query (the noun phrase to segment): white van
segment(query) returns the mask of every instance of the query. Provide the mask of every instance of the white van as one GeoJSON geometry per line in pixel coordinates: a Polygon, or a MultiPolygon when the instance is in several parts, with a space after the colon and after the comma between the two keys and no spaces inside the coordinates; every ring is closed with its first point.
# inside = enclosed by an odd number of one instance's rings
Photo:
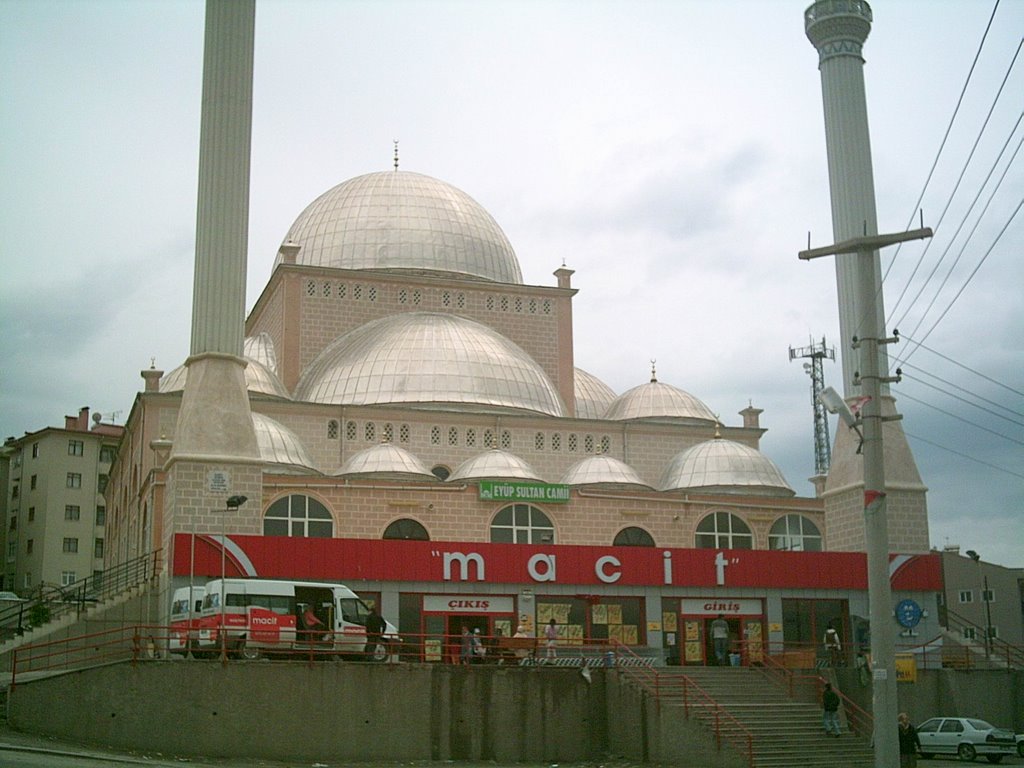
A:
{"type": "Polygon", "coordinates": [[[175,589],[173,593],[170,614],[170,630],[168,642],[168,652],[176,654],[183,654],[198,650],[198,632],[203,602],[206,593],[205,586],[187,586],[175,589]]]}
{"type": "MultiPolygon", "coordinates": [[[[228,651],[246,659],[254,659],[266,654],[315,650],[334,651],[365,658],[367,640],[365,627],[369,609],[351,589],[338,583],[250,579],[217,579],[206,584],[197,644],[201,652],[213,655],[221,649],[220,631],[223,624],[226,633],[225,644],[228,651]],[[315,614],[317,626],[309,626],[303,618],[308,610],[315,614]]],[[[381,642],[371,649],[370,658],[383,661],[389,654],[388,644],[398,645],[397,629],[387,621],[381,642]]]]}

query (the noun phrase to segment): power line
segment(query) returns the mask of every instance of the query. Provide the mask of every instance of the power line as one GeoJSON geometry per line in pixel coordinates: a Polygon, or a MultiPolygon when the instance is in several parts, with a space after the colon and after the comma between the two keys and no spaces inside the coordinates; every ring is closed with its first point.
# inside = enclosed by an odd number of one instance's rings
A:
{"type": "MultiPolygon", "coordinates": [[[[927,346],[921,341],[916,340],[901,334],[902,338],[915,345],[915,350],[919,348],[931,353],[942,359],[955,365],[966,371],[1015,394],[1024,397],[1024,391],[1017,390],[950,357],[927,346]]],[[[906,359],[900,360],[900,362],[905,363],[906,359]]]]}
{"type": "Polygon", "coordinates": [[[1016,477],[1024,478],[1023,474],[995,465],[972,456],[952,449],[947,446],[931,441],[908,432],[904,430],[904,434],[911,438],[977,463],[1016,477]]]}
{"type": "MultiPolygon", "coordinates": [[[[1020,412],[996,402],[988,399],[972,391],[946,380],[935,374],[906,362],[905,367],[918,371],[931,378],[939,381],[946,385],[966,393],[979,400],[1004,410],[1014,415],[1024,418],[1024,413],[1020,412]]],[[[920,381],[926,385],[938,389],[937,387],[914,377],[904,371],[903,374],[904,378],[920,381]]]]}
{"type": "Polygon", "coordinates": [[[946,395],[963,403],[985,412],[993,416],[1004,420],[1016,426],[1024,428],[1024,422],[1020,422],[970,401],[951,392],[944,390],[937,386],[928,382],[903,372],[902,375],[904,379],[915,381],[934,390],[946,395]]]}
{"type": "Polygon", "coordinates": [[[1008,441],[1019,445],[1024,446],[1024,441],[1019,440],[978,424],[911,395],[901,391],[901,398],[906,398],[916,402],[978,429],[984,431],[1008,441]]]}

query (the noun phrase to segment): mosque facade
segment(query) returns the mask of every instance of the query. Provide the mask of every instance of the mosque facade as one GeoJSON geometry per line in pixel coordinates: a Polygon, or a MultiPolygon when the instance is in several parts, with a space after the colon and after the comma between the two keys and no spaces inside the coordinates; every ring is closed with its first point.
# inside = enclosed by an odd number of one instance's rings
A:
{"type": "MultiPolygon", "coordinates": [[[[245,321],[245,382],[259,456],[193,455],[175,462],[174,449],[190,368],[142,371],[146,386],[136,399],[108,485],[107,566],[159,549],[165,590],[222,575],[343,580],[408,634],[447,633],[459,622],[510,634],[521,621],[534,627],[556,616],[566,636],[608,638],[665,649],[666,656],[697,664],[706,659],[708,623],[719,613],[727,614],[733,634],[748,643],[815,642],[829,623],[854,639],[867,611],[863,557],[829,529],[823,499],[799,496],[760,447],[760,410],[750,405],[728,426],[696,395],[651,374],[619,394],[574,360],[572,270],[561,266],[549,286],[525,284],[514,249],[493,217],[466,193],[434,178],[397,169],[353,178],[325,192],[301,213],[283,239],[268,282],[245,321]]],[[[894,590],[925,603],[940,587],[936,560],[924,553],[894,564],[894,590]]]]}

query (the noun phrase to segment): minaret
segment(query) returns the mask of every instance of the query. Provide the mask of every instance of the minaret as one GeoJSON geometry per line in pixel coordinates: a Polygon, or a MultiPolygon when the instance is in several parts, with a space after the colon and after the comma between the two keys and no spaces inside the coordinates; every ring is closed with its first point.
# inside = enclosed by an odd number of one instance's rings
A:
{"type": "MultiPolygon", "coordinates": [[[[862,48],[871,30],[872,10],[865,0],[820,0],[805,10],[805,31],[819,54],[834,237],[835,243],[878,234],[863,67],[862,48]]],[[[885,475],[888,496],[890,549],[899,552],[926,552],[929,548],[925,487],[899,421],[885,421],[883,428],[885,475]]],[[[863,516],[864,466],[856,433],[839,424],[824,493],[827,548],[864,551],[866,547],[863,516]]],[[[857,289],[857,253],[835,255],[839,308],[844,397],[851,398],[861,394],[856,378],[859,355],[852,347],[854,337],[865,335],[865,328],[876,327],[864,318],[857,289]]],[[[883,418],[896,416],[895,404],[883,382],[880,407],[883,418]]],[[[888,359],[884,345],[879,345],[878,368],[884,378],[888,372],[888,359]]],[[[884,328],[883,302],[880,292],[875,299],[877,328],[884,328]]],[[[880,257],[876,251],[871,258],[876,285],[881,285],[880,257]]]]}
{"type": "Polygon", "coordinates": [[[248,397],[243,353],[255,12],[254,0],[208,0],[206,6],[193,307],[190,355],[186,362],[187,376],[167,462],[162,537],[167,563],[173,559],[173,535],[181,531],[197,534],[260,533],[261,463],[248,397]],[[255,501],[245,509],[231,498],[255,501]]]}

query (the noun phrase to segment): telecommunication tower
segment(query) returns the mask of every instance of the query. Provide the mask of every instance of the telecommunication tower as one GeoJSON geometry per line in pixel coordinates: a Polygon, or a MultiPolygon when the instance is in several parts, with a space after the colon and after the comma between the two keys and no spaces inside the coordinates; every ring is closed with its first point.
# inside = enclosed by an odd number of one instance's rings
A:
{"type": "Polygon", "coordinates": [[[812,398],[814,417],[815,475],[823,476],[829,472],[831,457],[831,445],[827,415],[825,407],[819,400],[819,395],[824,390],[823,359],[835,360],[835,348],[828,348],[824,337],[819,345],[811,342],[810,346],[798,348],[789,347],[789,361],[797,358],[810,359],[811,362],[802,364],[812,381],[812,398]]]}

